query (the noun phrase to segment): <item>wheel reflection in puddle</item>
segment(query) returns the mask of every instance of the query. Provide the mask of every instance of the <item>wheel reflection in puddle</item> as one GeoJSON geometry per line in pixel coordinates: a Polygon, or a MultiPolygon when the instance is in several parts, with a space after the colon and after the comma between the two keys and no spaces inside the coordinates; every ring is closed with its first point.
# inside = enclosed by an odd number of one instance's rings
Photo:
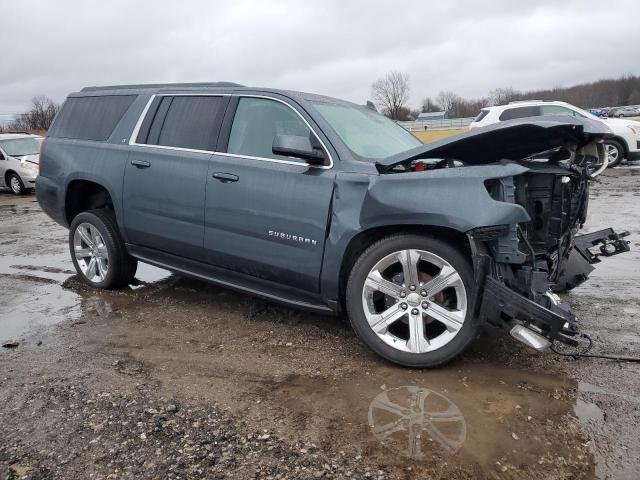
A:
{"type": "Polygon", "coordinates": [[[368,419],[373,434],[383,445],[398,451],[405,456],[418,460],[442,453],[453,454],[461,448],[466,438],[466,422],[460,409],[446,397],[432,390],[415,386],[403,386],[384,391],[375,397],[369,406],[368,419]]]}

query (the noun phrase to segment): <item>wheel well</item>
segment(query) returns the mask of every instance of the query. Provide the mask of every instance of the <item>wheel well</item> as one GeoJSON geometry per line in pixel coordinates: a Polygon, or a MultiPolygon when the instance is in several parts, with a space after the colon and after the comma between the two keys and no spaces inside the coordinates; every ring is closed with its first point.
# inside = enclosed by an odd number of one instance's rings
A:
{"type": "Polygon", "coordinates": [[[65,216],[69,225],[75,216],[84,211],[100,208],[108,208],[113,210],[113,203],[110,195],[104,187],[94,182],[82,180],[74,180],[69,185],[67,189],[65,201],[65,216]]]}
{"type": "Polygon", "coordinates": [[[451,228],[425,225],[395,225],[374,228],[361,232],[351,239],[343,256],[340,272],[339,284],[340,300],[340,307],[344,312],[345,306],[345,296],[347,283],[349,275],[353,266],[364,250],[377,241],[390,235],[399,233],[408,234],[415,234],[431,236],[445,241],[449,243],[455,248],[466,254],[471,258],[471,252],[467,236],[463,233],[451,228]]]}
{"type": "Polygon", "coordinates": [[[11,170],[7,170],[4,177],[5,183],[8,187],[9,183],[9,179],[10,175],[15,173],[17,176],[17,174],[15,171],[11,170]]]}
{"type": "Polygon", "coordinates": [[[623,150],[624,156],[628,155],[629,151],[629,148],[627,143],[625,139],[621,137],[616,136],[616,137],[611,138],[611,140],[614,140],[621,145],[623,150]]]}

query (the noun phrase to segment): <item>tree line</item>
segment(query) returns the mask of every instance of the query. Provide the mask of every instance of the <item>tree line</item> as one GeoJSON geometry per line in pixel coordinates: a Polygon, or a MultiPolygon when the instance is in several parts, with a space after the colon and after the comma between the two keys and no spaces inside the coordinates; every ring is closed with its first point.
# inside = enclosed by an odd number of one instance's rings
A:
{"type": "Polygon", "coordinates": [[[483,107],[500,105],[519,100],[551,100],[564,101],[583,108],[594,108],[610,106],[633,105],[640,105],[640,76],[627,74],[615,79],[603,79],[593,82],[567,87],[560,87],[522,92],[510,86],[492,90],[485,96],[473,99],[467,99],[451,91],[440,91],[435,98],[425,97],[417,109],[410,108],[408,104],[410,93],[410,80],[406,73],[392,71],[372,84],[371,90],[374,101],[385,115],[395,120],[413,120],[421,113],[447,111],[449,118],[459,118],[476,116],[483,107]]]}
{"type": "Polygon", "coordinates": [[[28,110],[15,116],[14,119],[9,122],[4,126],[0,125],[0,132],[23,131],[27,132],[38,131],[47,131],[60,107],[60,105],[54,102],[49,98],[45,96],[37,96],[32,99],[32,103],[28,110]]]}

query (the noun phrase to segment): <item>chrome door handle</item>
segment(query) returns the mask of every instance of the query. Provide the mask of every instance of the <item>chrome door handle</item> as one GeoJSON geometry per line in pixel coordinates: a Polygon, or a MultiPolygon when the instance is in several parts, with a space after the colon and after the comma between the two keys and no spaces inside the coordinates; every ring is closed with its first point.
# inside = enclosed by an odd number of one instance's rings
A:
{"type": "Polygon", "coordinates": [[[149,161],[141,160],[133,160],[129,163],[134,166],[138,168],[146,168],[150,167],[150,163],[149,161]]]}
{"type": "Polygon", "coordinates": [[[224,183],[237,182],[240,178],[236,175],[227,173],[219,172],[217,172],[212,175],[212,177],[224,183]]]}

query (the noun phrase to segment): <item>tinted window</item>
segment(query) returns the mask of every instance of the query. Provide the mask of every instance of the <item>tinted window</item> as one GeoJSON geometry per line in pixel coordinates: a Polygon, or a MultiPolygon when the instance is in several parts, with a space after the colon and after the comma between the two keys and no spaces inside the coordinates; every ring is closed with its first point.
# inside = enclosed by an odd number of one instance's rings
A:
{"type": "Polygon", "coordinates": [[[135,99],[135,94],[125,96],[74,97],[67,99],[48,133],[49,136],[87,140],[102,141],[107,140],[124,114],[135,99]]]}
{"type": "Polygon", "coordinates": [[[489,111],[490,110],[481,110],[480,112],[474,120],[474,122],[478,122],[480,121],[488,115],[489,111]]]}
{"type": "Polygon", "coordinates": [[[556,115],[579,116],[583,116],[568,108],[562,106],[552,105],[544,105],[540,107],[542,115],[556,115]]]}
{"type": "Polygon", "coordinates": [[[309,128],[301,118],[289,107],[277,101],[267,99],[246,97],[239,100],[231,130],[228,145],[227,152],[240,155],[277,159],[296,160],[289,157],[273,154],[272,147],[274,138],[278,135],[288,135],[309,137],[313,143],[314,139],[309,128]]]}
{"type": "Polygon", "coordinates": [[[541,115],[539,106],[526,106],[522,107],[511,108],[503,111],[499,118],[501,121],[522,118],[535,116],[539,116],[541,115]]]}
{"type": "Polygon", "coordinates": [[[165,96],[160,99],[155,108],[151,109],[148,115],[154,116],[147,130],[144,124],[148,124],[146,118],[136,142],[149,144],[211,151],[215,150],[215,144],[217,139],[219,118],[221,111],[222,97],[204,96],[181,96],[171,97],[165,96]]]}

